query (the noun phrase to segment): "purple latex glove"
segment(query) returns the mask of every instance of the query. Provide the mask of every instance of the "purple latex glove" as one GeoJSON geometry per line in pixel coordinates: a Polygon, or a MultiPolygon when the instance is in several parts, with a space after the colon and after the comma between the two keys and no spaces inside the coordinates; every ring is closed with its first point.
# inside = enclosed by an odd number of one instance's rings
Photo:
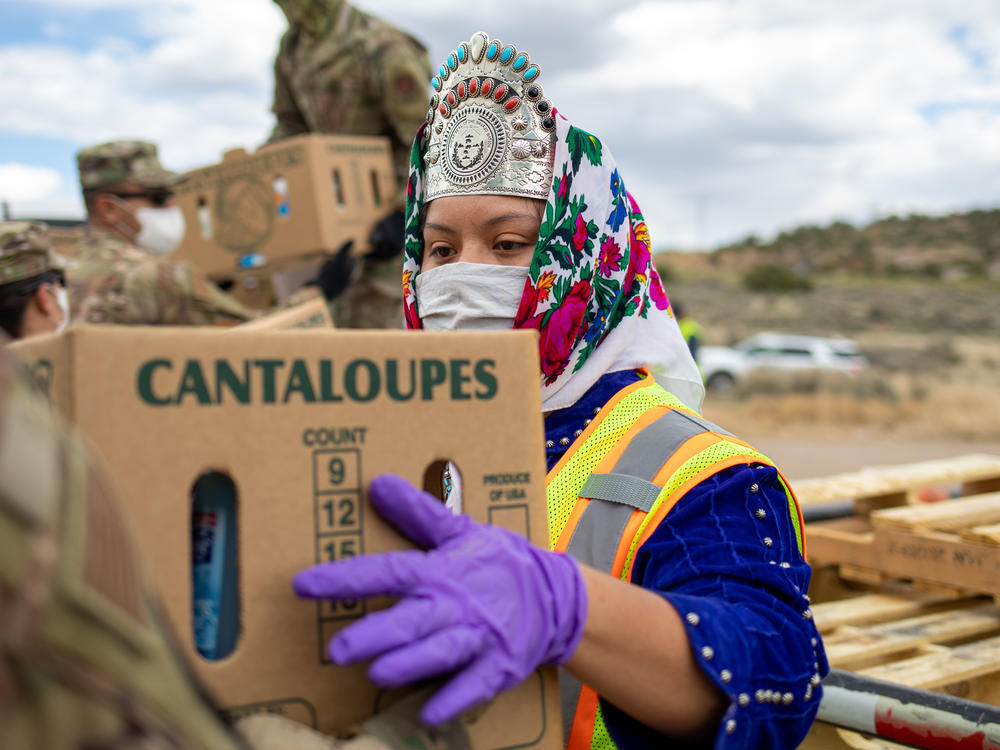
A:
{"type": "Polygon", "coordinates": [[[573,654],[581,638],[587,610],[587,593],[578,565],[571,557],[539,548],[517,534],[452,513],[440,501],[397,475],[379,475],[370,484],[370,497],[378,513],[427,552],[415,550],[382,553],[314,566],[295,575],[293,586],[299,596],[323,599],[342,599],[386,595],[402,598],[394,607],[368,615],[340,631],[329,643],[329,655],[339,665],[374,659],[367,672],[374,683],[388,689],[445,673],[458,672],[424,705],[420,718],[429,725],[439,724],[523,681],[539,664],[564,663],[573,654]]]}

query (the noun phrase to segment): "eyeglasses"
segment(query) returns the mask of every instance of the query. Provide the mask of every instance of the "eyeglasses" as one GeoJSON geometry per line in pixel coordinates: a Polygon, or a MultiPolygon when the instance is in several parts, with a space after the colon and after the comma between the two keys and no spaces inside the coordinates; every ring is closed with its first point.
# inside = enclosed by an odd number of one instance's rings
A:
{"type": "Polygon", "coordinates": [[[140,192],[114,192],[115,195],[122,198],[137,198],[149,200],[155,207],[163,208],[171,199],[174,193],[167,191],[160,191],[140,192]]]}
{"type": "Polygon", "coordinates": [[[35,281],[34,288],[46,284],[52,284],[65,287],[66,283],[64,271],[62,269],[50,268],[34,280],[35,281]]]}

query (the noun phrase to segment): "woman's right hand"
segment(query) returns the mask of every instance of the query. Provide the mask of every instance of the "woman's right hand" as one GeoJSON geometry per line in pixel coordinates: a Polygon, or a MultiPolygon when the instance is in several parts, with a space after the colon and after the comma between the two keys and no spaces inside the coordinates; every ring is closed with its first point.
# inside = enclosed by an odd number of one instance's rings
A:
{"type": "Polygon", "coordinates": [[[329,655],[338,665],[372,659],[368,674],[377,685],[387,689],[445,673],[458,672],[424,705],[420,719],[431,725],[439,724],[521,682],[541,664],[566,662],[573,654],[581,638],[587,613],[587,592],[579,566],[571,557],[536,547],[522,537],[499,527],[477,523],[466,515],[453,515],[439,500],[395,475],[381,475],[373,480],[369,489],[373,506],[387,521],[424,549],[384,553],[314,566],[296,575],[293,586],[299,596],[322,599],[348,599],[381,595],[398,596],[402,600],[387,610],[372,613],[340,631],[329,643],[329,655]]]}

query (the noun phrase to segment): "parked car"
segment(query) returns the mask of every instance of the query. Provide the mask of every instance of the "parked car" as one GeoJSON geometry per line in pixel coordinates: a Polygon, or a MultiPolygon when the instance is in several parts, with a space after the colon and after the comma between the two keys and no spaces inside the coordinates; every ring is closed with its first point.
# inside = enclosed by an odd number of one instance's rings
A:
{"type": "Polygon", "coordinates": [[[718,393],[730,392],[741,378],[750,372],[764,368],[787,370],[821,369],[841,371],[850,374],[855,374],[864,370],[869,365],[855,341],[843,338],[828,338],[766,332],[754,335],[730,347],[704,346],[699,349],[699,362],[707,388],[718,393]]]}

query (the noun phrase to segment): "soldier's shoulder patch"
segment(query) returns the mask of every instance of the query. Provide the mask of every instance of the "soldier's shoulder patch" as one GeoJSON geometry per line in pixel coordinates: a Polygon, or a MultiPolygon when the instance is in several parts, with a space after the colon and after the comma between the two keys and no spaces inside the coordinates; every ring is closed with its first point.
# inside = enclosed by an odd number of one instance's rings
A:
{"type": "Polygon", "coordinates": [[[408,98],[413,96],[420,92],[420,86],[414,76],[409,71],[402,70],[393,72],[392,89],[397,96],[408,98]]]}

